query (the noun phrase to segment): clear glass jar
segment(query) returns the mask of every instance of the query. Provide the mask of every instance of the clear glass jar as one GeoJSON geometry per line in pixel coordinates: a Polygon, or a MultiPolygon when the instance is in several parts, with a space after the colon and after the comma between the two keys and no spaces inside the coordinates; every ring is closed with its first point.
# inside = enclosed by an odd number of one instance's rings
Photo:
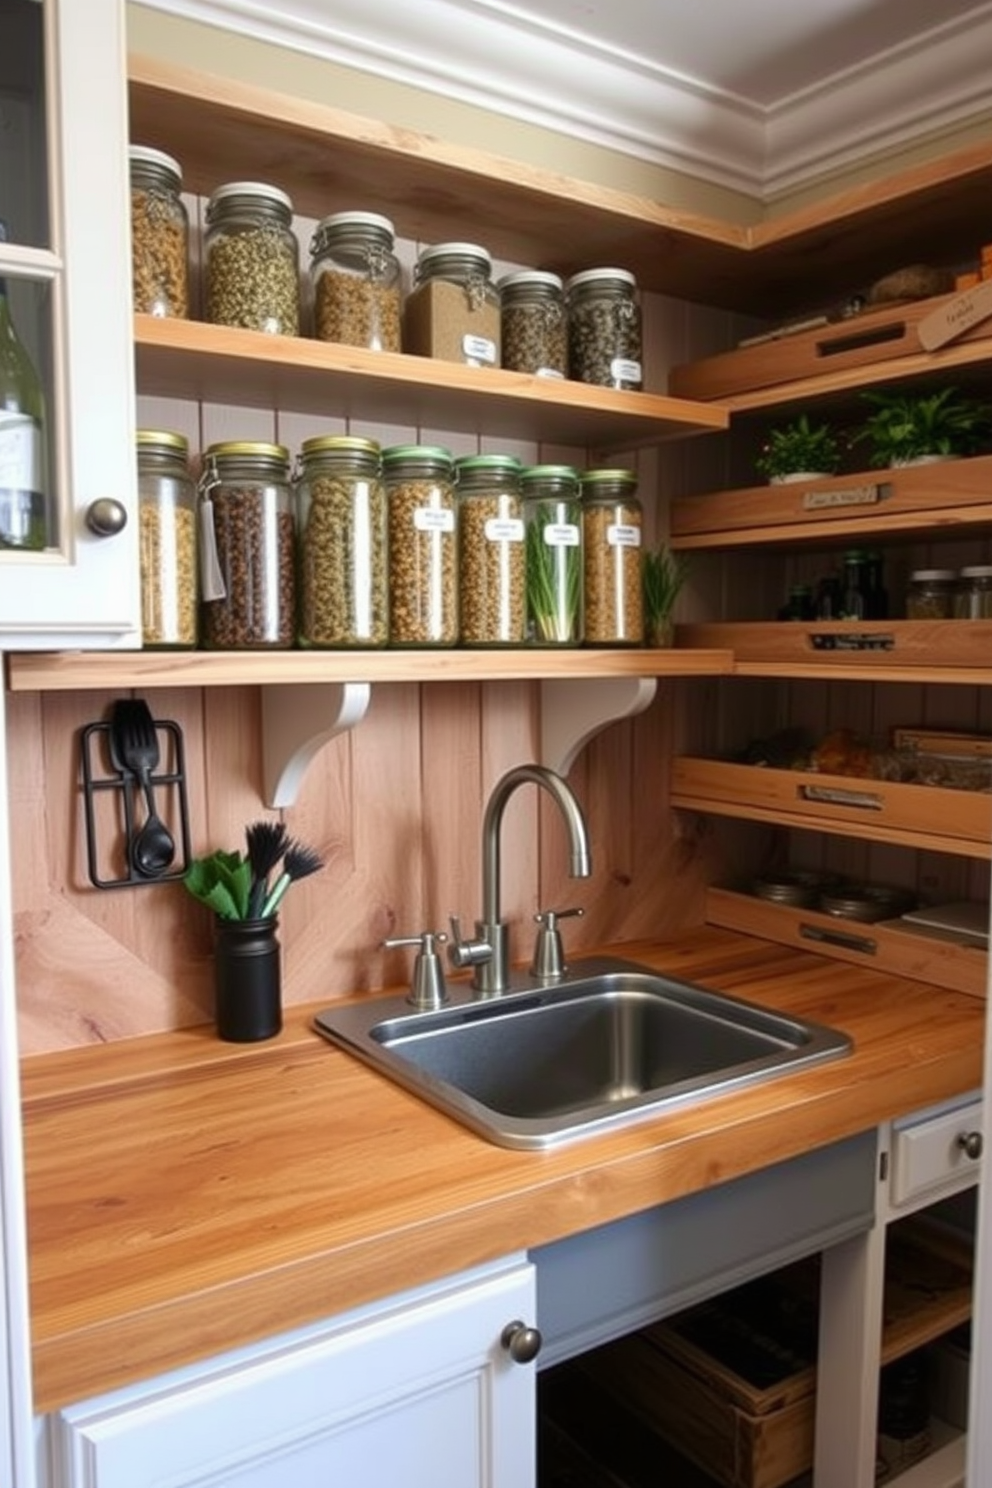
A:
{"type": "Polygon", "coordinates": [[[520,478],[524,502],[528,628],[528,639],[537,646],[574,646],[582,641],[582,509],[578,471],[565,465],[540,465],[526,468],[520,478]]]}
{"type": "Polygon", "coordinates": [[[917,620],[953,618],[956,575],[955,570],[943,569],[922,569],[911,572],[906,601],[906,618],[917,620]]]}
{"type": "Polygon", "coordinates": [[[131,247],[133,307],[136,312],[161,317],[186,318],[189,312],[189,219],[181,194],[182,177],[180,165],[169,154],[150,147],[131,146],[129,152],[131,211],[131,247]]]}
{"type": "Polygon", "coordinates": [[[526,638],[526,599],[523,506],[520,488],[520,463],[514,456],[494,454],[461,458],[455,463],[459,509],[459,559],[460,639],[466,646],[522,645],[526,638]]]}
{"type": "Polygon", "coordinates": [[[635,276],[624,269],[607,267],[586,270],[571,276],[566,285],[568,336],[568,375],[572,380],[625,390],[640,390],[643,386],[641,313],[635,276]]]}
{"type": "Polygon", "coordinates": [[[188,466],[188,442],[183,435],[168,431],[138,430],[136,435],[139,511],[139,549],[143,646],[150,648],[195,648],[198,640],[198,590],[196,490],[188,466]]]}
{"type": "Polygon", "coordinates": [[[444,243],[422,250],[415,267],[414,284],[404,306],[403,345],[408,353],[480,367],[499,367],[501,358],[500,295],[491,278],[492,260],[486,248],[467,243],[444,243]]]}
{"type": "Polygon", "coordinates": [[[970,620],[992,619],[992,565],[973,565],[961,569],[955,591],[954,602],[954,618],[970,620]]]}
{"type": "Polygon", "coordinates": [[[501,364],[505,369],[553,378],[564,378],[567,373],[568,347],[563,282],[559,276],[546,271],[528,270],[506,275],[497,282],[501,301],[501,364]]]}
{"type": "Polygon", "coordinates": [[[313,293],[314,336],[319,340],[395,352],[401,351],[401,268],[394,251],[394,230],[389,218],[370,212],[350,211],[329,215],[318,225],[310,244],[310,274],[313,293]]]}
{"type": "Polygon", "coordinates": [[[390,644],[397,646],[454,646],[458,640],[458,525],[453,458],[449,450],[434,446],[403,445],[386,448],[381,456],[387,495],[390,644]]]}
{"type": "Polygon", "coordinates": [[[282,445],[261,442],[238,441],[213,444],[205,451],[199,489],[205,511],[201,546],[204,643],[211,649],[291,648],[294,644],[296,627],[296,556],[289,453],[282,445]]]}
{"type": "Polygon", "coordinates": [[[299,335],[300,325],[299,249],[292,227],[292,200],[277,187],[255,182],[232,182],[217,188],[209,199],[206,215],[206,320],[211,323],[278,334],[299,335]]]}
{"type": "Polygon", "coordinates": [[[300,585],[299,604],[299,641],[303,647],[384,647],[388,639],[387,515],[379,445],[371,440],[340,436],[323,436],[307,440],[302,444],[295,488],[300,585]]]}
{"type": "Polygon", "coordinates": [[[580,477],[583,506],[584,600],[584,639],[587,646],[642,645],[644,640],[644,617],[642,575],[643,512],[637,496],[637,475],[628,469],[597,469],[584,472],[580,477]]]}

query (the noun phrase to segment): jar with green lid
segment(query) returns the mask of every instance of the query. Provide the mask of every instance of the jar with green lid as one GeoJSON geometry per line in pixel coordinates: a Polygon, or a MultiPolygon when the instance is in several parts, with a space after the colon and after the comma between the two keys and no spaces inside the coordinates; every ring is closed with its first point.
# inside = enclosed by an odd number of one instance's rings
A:
{"type": "Polygon", "coordinates": [[[954,618],[969,620],[992,619],[992,565],[972,565],[961,569],[959,574],[955,592],[954,605],[954,618]]]}
{"type": "Polygon", "coordinates": [[[292,648],[296,631],[296,556],[289,453],[282,445],[264,442],[236,441],[212,444],[205,450],[199,489],[203,514],[201,557],[204,643],[214,649],[292,648]]]}
{"type": "Polygon", "coordinates": [[[382,467],[386,488],[388,516],[389,633],[393,646],[454,646],[458,640],[458,526],[453,457],[447,449],[435,446],[402,445],[389,447],[382,452],[382,467]]]}
{"type": "Polygon", "coordinates": [[[198,603],[196,491],[188,466],[188,441],[183,435],[168,431],[138,430],[136,435],[139,515],[139,555],[143,646],[150,648],[195,648],[198,640],[198,603]]]}
{"type": "Polygon", "coordinates": [[[953,617],[957,573],[950,569],[921,569],[911,572],[906,601],[906,618],[917,620],[946,619],[953,617]]]}
{"type": "Polygon", "coordinates": [[[520,463],[514,456],[495,454],[460,458],[455,464],[459,510],[459,596],[461,641],[465,646],[522,645],[526,638],[526,601],[523,505],[520,487],[520,463]]]}
{"type": "Polygon", "coordinates": [[[585,270],[571,276],[566,285],[568,336],[568,375],[573,380],[624,390],[640,390],[643,384],[642,365],[642,328],[640,304],[634,274],[620,268],[605,267],[585,270]]]}
{"type": "Polygon", "coordinates": [[[642,645],[644,640],[644,620],[642,574],[643,513],[637,494],[637,475],[628,469],[591,469],[580,476],[583,512],[584,597],[584,639],[587,646],[642,645]]]}
{"type": "Polygon", "coordinates": [[[163,151],[136,145],[129,149],[131,216],[132,295],[134,311],[160,317],[187,317],[189,313],[189,219],[181,196],[182,174],[178,162],[163,151]]]}
{"type": "Polygon", "coordinates": [[[246,181],[223,184],[214,191],[207,205],[205,246],[206,264],[205,318],[211,323],[278,334],[297,335],[300,329],[299,249],[292,227],[292,202],[287,194],[275,186],[246,181]]]}
{"type": "Polygon", "coordinates": [[[316,229],[310,244],[310,273],[313,295],[314,336],[319,340],[394,352],[401,351],[401,268],[394,251],[394,230],[390,219],[372,212],[343,211],[324,218],[316,229]]]}
{"type": "Polygon", "coordinates": [[[553,378],[564,378],[567,373],[567,334],[563,282],[557,274],[536,270],[523,270],[506,275],[498,281],[501,305],[501,364],[504,369],[553,378]]]}
{"type": "Polygon", "coordinates": [[[478,244],[450,242],[423,249],[416,263],[413,286],[404,306],[403,347],[408,353],[480,367],[500,367],[501,355],[500,293],[492,280],[492,261],[489,252],[478,244]]]}
{"type": "Polygon", "coordinates": [[[303,441],[295,480],[297,541],[299,556],[299,641],[303,647],[380,647],[388,642],[387,515],[379,446],[375,441],[345,436],[320,436],[303,441]]]}
{"type": "Polygon", "coordinates": [[[538,465],[525,468],[520,477],[524,503],[528,639],[536,646],[575,646],[582,640],[582,509],[579,476],[574,468],[563,465],[538,465]]]}

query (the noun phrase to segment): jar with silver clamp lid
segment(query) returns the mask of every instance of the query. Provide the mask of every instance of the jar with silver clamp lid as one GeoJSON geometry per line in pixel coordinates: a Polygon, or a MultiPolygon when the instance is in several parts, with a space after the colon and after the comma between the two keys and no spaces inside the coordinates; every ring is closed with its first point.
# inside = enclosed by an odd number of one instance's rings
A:
{"type": "Polygon", "coordinates": [[[536,646],[575,646],[582,640],[582,511],[579,476],[573,467],[561,465],[538,465],[525,468],[520,478],[524,501],[528,638],[536,646]]]}
{"type": "Polygon", "coordinates": [[[526,604],[523,506],[520,490],[520,463],[514,456],[495,454],[460,458],[455,464],[459,512],[459,602],[461,643],[468,646],[521,645],[526,638],[526,604]]]}
{"type": "Polygon", "coordinates": [[[298,335],[300,328],[299,248],[292,227],[292,204],[288,195],[277,187],[257,182],[246,181],[223,184],[214,191],[207,205],[205,246],[206,264],[205,316],[210,323],[279,334],[298,335]]]}
{"type": "Polygon", "coordinates": [[[372,212],[346,211],[327,216],[317,227],[310,245],[311,260],[310,273],[313,295],[314,336],[319,340],[394,352],[401,351],[401,268],[394,251],[394,230],[390,219],[372,212]]]}
{"type": "Polygon", "coordinates": [[[642,321],[636,281],[633,274],[621,268],[604,267],[582,271],[572,276],[566,286],[568,329],[568,375],[572,380],[624,390],[640,390],[643,385],[642,362],[642,321]]]}
{"type": "Polygon", "coordinates": [[[452,242],[439,244],[422,251],[415,266],[413,287],[404,306],[403,339],[406,352],[478,367],[500,367],[501,353],[500,294],[492,279],[492,260],[488,251],[477,244],[452,242]]]}
{"type": "Polygon", "coordinates": [[[186,318],[189,313],[189,224],[187,211],[181,197],[182,172],[178,162],[163,151],[136,145],[129,149],[131,220],[132,291],[134,311],[160,317],[186,318]]]}
{"type": "Polygon", "coordinates": [[[188,466],[188,441],[182,434],[156,430],[138,430],[136,435],[139,512],[139,549],[143,646],[150,648],[194,648],[198,639],[198,607],[196,491],[188,466]]]}
{"type": "Polygon", "coordinates": [[[289,452],[283,446],[265,442],[235,441],[213,444],[205,451],[199,489],[201,501],[201,579],[205,646],[216,649],[292,648],[296,638],[296,560],[289,452]]]}
{"type": "Polygon", "coordinates": [[[367,439],[342,436],[320,436],[303,441],[295,484],[300,584],[299,607],[299,641],[303,647],[384,647],[388,636],[387,519],[379,444],[367,439]]]}
{"type": "Polygon", "coordinates": [[[643,513],[637,494],[637,475],[629,469],[604,469],[586,471],[580,477],[583,505],[584,600],[584,640],[587,645],[642,645],[644,641],[644,618],[642,564],[643,513]]]}
{"type": "Polygon", "coordinates": [[[498,281],[501,304],[501,364],[504,369],[553,378],[564,378],[567,374],[567,335],[563,283],[558,275],[540,270],[523,270],[506,275],[498,281]]]}

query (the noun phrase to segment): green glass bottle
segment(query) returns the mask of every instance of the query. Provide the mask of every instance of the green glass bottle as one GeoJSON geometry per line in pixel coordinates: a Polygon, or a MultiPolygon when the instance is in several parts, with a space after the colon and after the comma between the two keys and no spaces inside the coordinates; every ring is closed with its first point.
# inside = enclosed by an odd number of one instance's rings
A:
{"type": "MultiPolygon", "coordinates": [[[[47,542],[46,500],[44,491],[45,403],[40,379],[13,323],[8,302],[6,280],[0,276],[0,548],[42,550],[47,542]]],[[[0,241],[7,241],[6,226],[0,222],[0,241]]]]}

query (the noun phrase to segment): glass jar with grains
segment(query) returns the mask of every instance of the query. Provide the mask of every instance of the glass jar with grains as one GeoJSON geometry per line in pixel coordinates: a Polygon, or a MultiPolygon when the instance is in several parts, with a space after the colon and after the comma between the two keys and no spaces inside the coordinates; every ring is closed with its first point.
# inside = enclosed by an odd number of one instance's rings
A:
{"type": "Polygon", "coordinates": [[[458,537],[453,455],[446,449],[433,446],[402,445],[388,448],[381,454],[388,506],[388,551],[390,644],[397,646],[454,646],[458,639],[458,537]]]}
{"type": "Polygon", "coordinates": [[[189,313],[189,217],[180,195],[182,179],[180,165],[166,153],[149,147],[131,146],[129,152],[131,210],[132,286],[134,311],[161,317],[187,317],[189,313]]]}
{"type": "Polygon", "coordinates": [[[526,640],[526,599],[523,507],[520,489],[520,463],[514,456],[494,454],[460,458],[456,463],[457,490],[459,509],[459,561],[460,639],[466,646],[519,645],[526,640]]]}
{"type": "Polygon", "coordinates": [[[299,641],[304,647],[383,647],[388,639],[388,608],[386,497],[382,481],[379,444],[367,439],[339,436],[322,436],[303,441],[296,480],[296,512],[300,583],[299,606],[299,641]]]}
{"type": "Polygon", "coordinates": [[[199,488],[203,513],[201,552],[204,641],[212,649],[290,648],[294,645],[296,620],[296,561],[289,453],[282,445],[263,442],[239,441],[211,444],[205,452],[199,488]]]}
{"type": "Polygon", "coordinates": [[[325,218],[317,227],[310,245],[311,262],[310,273],[313,292],[314,335],[316,339],[379,350],[401,351],[401,269],[394,251],[394,229],[388,218],[371,212],[345,211],[325,218]]]}
{"type": "Polygon", "coordinates": [[[942,619],[952,618],[954,613],[956,571],[949,569],[922,569],[911,572],[906,601],[906,617],[915,620],[942,619]]]}
{"type": "Polygon", "coordinates": [[[501,304],[501,364],[505,369],[553,378],[565,378],[567,371],[567,331],[565,313],[563,283],[560,277],[550,272],[525,270],[506,275],[498,281],[501,304]]]}
{"type": "Polygon", "coordinates": [[[603,267],[581,271],[569,279],[566,288],[569,352],[568,356],[569,376],[573,380],[624,390],[640,390],[642,386],[642,334],[641,313],[634,274],[620,268],[603,267]]]}
{"type": "Polygon", "coordinates": [[[582,638],[582,512],[578,472],[573,467],[561,465],[541,465],[525,468],[520,478],[524,502],[528,639],[537,646],[578,645],[582,638]]]}
{"type": "Polygon", "coordinates": [[[580,477],[583,505],[584,597],[584,638],[587,645],[641,645],[644,639],[642,575],[642,508],[637,496],[637,475],[628,469],[598,469],[584,472],[580,477]]]}
{"type": "Polygon", "coordinates": [[[183,435],[168,431],[138,430],[136,435],[139,512],[139,551],[143,646],[151,648],[194,648],[198,639],[198,607],[196,493],[188,466],[188,442],[183,435]]]}
{"type": "Polygon", "coordinates": [[[499,367],[501,356],[500,295],[491,278],[492,262],[487,249],[470,243],[444,243],[422,250],[415,267],[413,287],[404,305],[403,348],[409,353],[481,367],[499,367]]]}
{"type": "Polygon", "coordinates": [[[299,335],[300,320],[299,249],[292,227],[292,202],[280,188],[256,182],[232,182],[218,187],[209,199],[206,215],[206,318],[210,323],[287,335],[299,335]]]}

